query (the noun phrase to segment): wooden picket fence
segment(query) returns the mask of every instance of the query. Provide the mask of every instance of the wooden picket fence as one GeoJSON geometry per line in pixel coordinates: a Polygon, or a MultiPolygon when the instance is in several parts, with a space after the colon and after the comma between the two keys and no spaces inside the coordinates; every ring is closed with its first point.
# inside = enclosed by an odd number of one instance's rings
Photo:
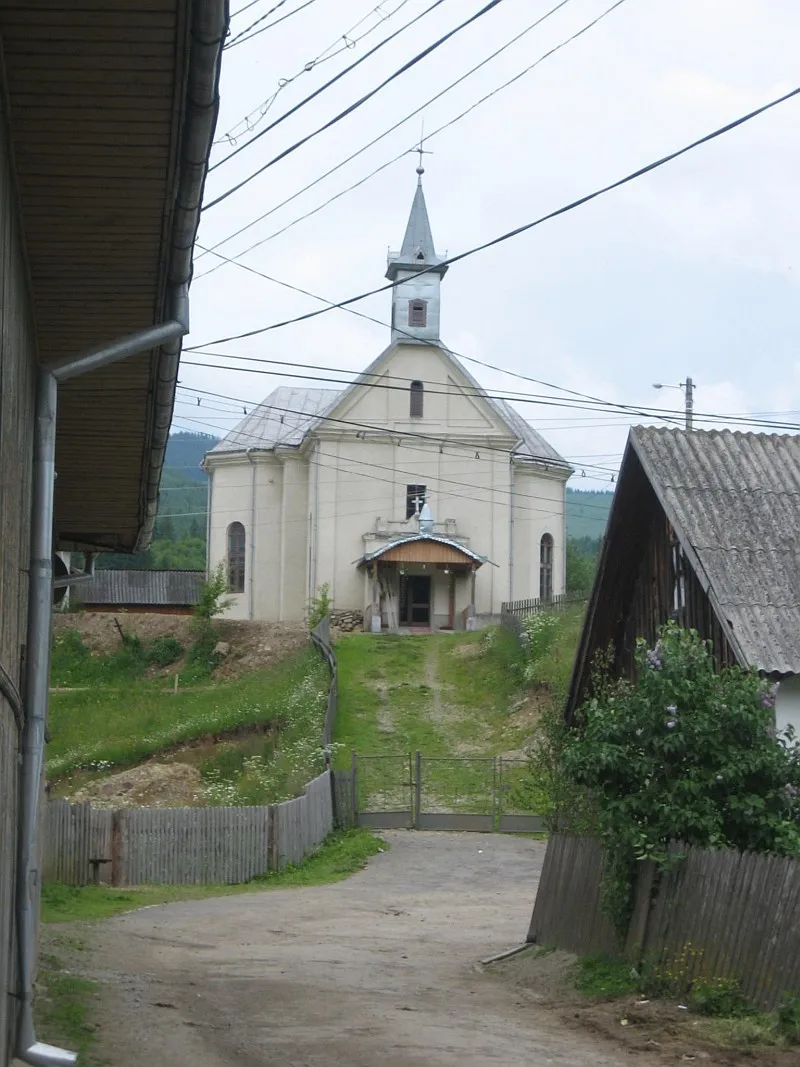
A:
{"type": "Polygon", "coordinates": [[[674,845],[670,870],[657,875],[652,864],[640,864],[633,914],[626,936],[618,937],[602,909],[603,849],[598,839],[556,835],[550,837],[527,941],[563,949],[582,955],[626,953],[635,963],[646,961],[651,968],[663,967],[680,974],[687,986],[696,977],[738,980],[747,999],[764,1010],[776,1009],[785,995],[800,995],[800,862],[789,858],[730,850],[706,850],[674,845]]]}
{"type": "Polygon", "coordinates": [[[71,804],[63,800],[50,801],[45,808],[43,873],[45,879],[80,885],[99,880],[113,885],[239,883],[298,862],[316,850],[333,830],[332,772],[326,771],[308,784],[302,796],[278,805],[231,807],[97,809],[90,804],[71,804]]]}
{"type": "Polygon", "coordinates": [[[589,591],[569,592],[548,598],[534,598],[503,602],[501,606],[501,625],[505,628],[520,631],[523,618],[543,612],[562,611],[575,604],[588,602],[589,591]]]}

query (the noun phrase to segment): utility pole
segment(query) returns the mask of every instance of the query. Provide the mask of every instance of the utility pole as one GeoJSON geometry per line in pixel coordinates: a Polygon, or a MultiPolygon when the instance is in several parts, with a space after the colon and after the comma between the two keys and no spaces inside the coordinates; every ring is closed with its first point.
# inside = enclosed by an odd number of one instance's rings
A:
{"type": "Polygon", "coordinates": [[[684,391],[685,399],[685,429],[690,432],[693,428],[693,411],[694,403],[693,396],[695,384],[692,378],[687,376],[687,380],[677,386],[660,383],[654,383],[653,388],[657,389],[670,388],[679,388],[684,391]]]}
{"type": "Polygon", "coordinates": [[[685,429],[690,432],[693,427],[693,396],[694,386],[693,379],[687,376],[685,383],[682,383],[685,393],[685,429]]]}

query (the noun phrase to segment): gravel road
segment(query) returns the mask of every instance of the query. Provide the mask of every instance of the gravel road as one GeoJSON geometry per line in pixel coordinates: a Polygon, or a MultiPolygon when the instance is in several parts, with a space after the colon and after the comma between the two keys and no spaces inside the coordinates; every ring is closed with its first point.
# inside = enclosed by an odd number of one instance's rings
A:
{"type": "Polygon", "coordinates": [[[398,832],[385,834],[392,850],[373,858],[367,869],[344,882],[322,887],[271,891],[149,908],[99,924],[92,935],[94,969],[102,984],[99,1051],[113,1067],[220,1067],[232,1064],[268,1067],[475,1067],[496,1064],[506,1067],[622,1067],[639,1059],[567,1027],[510,986],[482,972],[477,961],[523,942],[544,854],[542,842],[497,835],[398,832]]]}

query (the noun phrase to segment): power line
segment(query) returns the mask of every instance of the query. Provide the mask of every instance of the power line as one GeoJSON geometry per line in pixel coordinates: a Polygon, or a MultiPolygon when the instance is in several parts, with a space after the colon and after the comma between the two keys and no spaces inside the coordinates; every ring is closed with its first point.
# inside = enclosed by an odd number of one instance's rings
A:
{"type": "MultiPolygon", "coordinates": [[[[567,4],[571,0],[560,0],[553,7],[504,44],[411,112],[358,150],[269,210],[228,236],[217,242],[203,253],[214,251],[271,215],[337,171],[431,105],[514,44],[567,4]]],[[[383,164],[355,183],[314,209],[267,237],[244,250],[241,255],[245,254],[319,211],[334,200],[358,187],[375,175],[406,156],[410,150],[405,150],[397,156],[383,164]]],[[[564,41],[510,81],[505,83],[472,106],[475,107],[536,66],[546,58],[566,45],[578,34],[564,41]]],[[[603,18],[620,4],[616,3],[600,15],[591,25],[603,18]]],[[[429,140],[446,127],[440,127],[425,138],[429,140]]],[[[199,275],[198,279],[219,268],[215,267],[199,275]]],[[[462,115],[451,121],[450,125],[459,120],[462,115]]]]}
{"type": "MultiPolygon", "coordinates": [[[[550,504],[551,508],[545,509],[525,506],[526,510],[553,515],[552,498],[534,494],[518,492],[495,486],[477,486],[472,482],[465,482],[435,473],[434,477],[436,482],[470,490],[469,494],[448,493],[447,495],[460,496],[468,500],[481,500],[474,495],[476,490],[517,499],[543,500],[550,504]]],[[[409,470],[372,462],[364,459],[344,460],[353,464],[352,468],[339,466],[343,457],[338,457],[339,463],[321,465],[330,467],[342,473],[355,474],[360,477],[373,478],[379,481],[388,481],[379,477],[364,473],[361,468],[365,467],[390,472],[393,476],[390,484],[397,485],[396,477],[398,474],[410,479],[423,477],[420,470],[409,470]]],[[[255,441],[260,440],[257,435],[243,432],[242,436],[255,441]]],[[[409,446],[408,451],[424,451],[427,456],[437,454],[428,450],[415,449],[409,446]]],[[[602,505],[585,504],[586,507],[593,507],[598,510],[607,511],[602,505]]],[[[185,416],[180,417],[190,422],[197,421],[185,416]]],[[[336,459],[323,453],[324,459],[336,459]]]]}
{"type": "Polygon", "coordinates": [[[223,47],[223,52],[236,45],[252,38],[286,20],[312,4],[315,0],[306,0],[297,8],[287,13],[249,36],[251,30],[258,26],[277,10],[285,5],[288,0],[280,0],[277,4],[249,26],[228,41],[223,47]]]}
{"type": "MultiPolygon", "coordinates": [[[[457,255],[447,258],[416,273],[421,275],[458,262],[503,243],[548,221],[578,208],[659,168],[702,145],[715,139],[800,94],[800,86],[680,148],[600,188],[548,213],[457,255]]],[[[335,309],[345,307],[380,293],[388,291],[403,283],[401,278],[379,287],[321,309],[239,334],[225,337],[197,346],[192,346],[187,351],[251,337],[316,317],[335,309]]]]}
{"type": "Polygon", "coordinates": [[[272,107],[281,92],[304,74],[311,72],[324,63],[328,62],[344,52],[356,48],[358,44],[401,10],[411,0],[399,0],[398,6],[386,13],[382,12],[383,3],[377,5],[358,21],[337,37],[335,41],[311,60],[305,63],[294,76],[279,79],[276,91],[224,134],[214,140],[215,145],[226,142],[235,148],[237,141],[237,137],[252,132],[272,107]],[[379,21],[357,36],[350,36],[372,15],[376,15],[379,21]],[[245,129],[238,133],[242,125],[245,129]]]}
{"type": "MultiPolygon", "coordinates": [[[[504,0],[490,0],[482,8],[413,57],[375,87],[324,124],[289,147],[207,204],[200,210],[205,211],[217,205],[241,189],[271,166],[283,159],[307,143],[319,134],[332,127],[359,108],[390,84],[428,56],[465,28],[471,25],[499,5],[504,0]]],[[[237,152],[253,142],[254,138],[233,152],[237,152]]],[[[440,5],[445,0],[435,0],[433,7],[440,5]]],[[[268,127],[257,135],[258,137],[267,132],[268,127]]],[[[226,159],[231,158],[232,152],[226,159]]]]}
{"type": "Polygon", "coordinates": [[[262,137],[274,129],[280,124],[368,59],[406,30],[415,24],[442,4],[446,0],[436,0],[431,5],[381,41],[361,57],[326,82],[254,136],[244,144],[237,147],[231,152],[209,168],[209,173],[228,161],[262,137]]]}

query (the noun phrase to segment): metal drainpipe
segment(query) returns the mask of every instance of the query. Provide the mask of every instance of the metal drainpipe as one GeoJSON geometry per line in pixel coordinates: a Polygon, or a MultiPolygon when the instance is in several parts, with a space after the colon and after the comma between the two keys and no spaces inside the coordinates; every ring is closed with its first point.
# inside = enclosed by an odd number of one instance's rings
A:
{"type": "Polygon", "coordinates": [[[249,570],[248,593],[248,613],[250,621],[254,619],[254,573],[255,551],[255,516],[256,466],[251,454],[254,448],[247,448],[246,454],[251,466],[251,494],[249,548],[249,570]]]}
{"type": "Polygon", "coordinates": [[[37,932],[40,883],[38,826],[49,690],[53,571],[52,565],[54,506],[56,425],[58,384],[124,358],[177,341],[188,332],[185,286],[174,294],[173,307],[180,318],[121,339],[59,367],[40,370],[38,377],[35,422],[25,704],[25,722],[22,738],[17,870],[17,932],[19,959],[19,1012],[16,1036],[16,1057],[33,1067],[73,1067],[78,1055],[36,1040],[33,1017],[33,988],[37,954],[37,932]]]}

